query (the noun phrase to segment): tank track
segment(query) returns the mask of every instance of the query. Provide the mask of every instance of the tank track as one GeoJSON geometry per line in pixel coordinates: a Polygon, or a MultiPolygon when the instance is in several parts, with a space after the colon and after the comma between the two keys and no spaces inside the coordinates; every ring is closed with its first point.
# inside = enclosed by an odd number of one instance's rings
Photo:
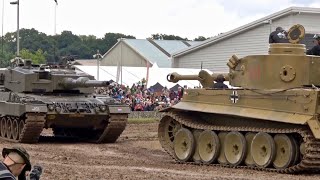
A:
{"type": "MultiPolygon", "coordinates": [[[[23,123],[23,128],[20,133],[18,139],[13,139],[13,136],[8,137],[8,135],[5,136],[7,137],[0,136],[1,139],[12,142],[21,143],[37,143],[39,139],[41,133],[45,124],[45,114],[37,113],[26,113],[25,118],[21,117],[5,116],[1,118],[4,118],[12,121],[17,120],[18,124],[23,123]]],[[[13,133],[12,129],[10,127],[11,133],[13,133]]]]}
{"type": "Polygon", "coordinates": [[[109,121],[106,127],[100,136],[95,142],[96,143],[114,143],[122,133],[124,130],[127,124],[128,119],[128,115],[126,114],[112,114],[109,119],[108,121],[109,121]]]}
{"type": "Polygon", "coordinates": [[[251,169],[255,170],[271,172],[286,173],[296,173],[304,171],[320,171],[320,140],[315,139],[310,130],[305,126],[298,127],[293,129],[279,128],[265,128],[243,127],[217,126],[210,124],[203,120],[203,121],[199,120],[198,116],[196,121],[190,116],[186,115],[182,113],[172,112],[168,112],[162,117],[168,116],[183,125],[184,127],[189,128],[202,130],[206,130],[227,131],[227,132],[234,131],[260,132],[273,133],[286,133],[284,134],[293,133],[297,133],[301,135],[305,144],[305,153],[301,159],[301,161],[295,165],[285,169],[265,168],[245,166],[234,166],[218,164],[207,164],[192,162],[181,162],[175,158],[171,142],[166,141],[164,137],[161,136],[161,129],[164,129],[164,118],[161,119],[159,125],[159,139],[160,143],[165,151],[174,159],[176,163],[185,164],[190,164],[203,165],[224,167],[233,168],[251,169]]]}
{"type": "Polygon", "coordinates": [[[114,114],[109,117],[106,124],[105,129],[95,131],[91,129],[88,129],[88,133],[84,135],[82,133],[85,129],[80,132],[82,136],[79,136],[79,131],[73,134],[74,133],[61,134],[57,133],[56,135],[52,136],[41,136],[41,141],[59,142],[63,141],[66,142],[73,141],[78,142],[82,142],[99,143],[97,144],[106,143],[113,143],[117,140],[124,130],[127,124],[128,119],[128,115],[126,114],[114,114]]]}

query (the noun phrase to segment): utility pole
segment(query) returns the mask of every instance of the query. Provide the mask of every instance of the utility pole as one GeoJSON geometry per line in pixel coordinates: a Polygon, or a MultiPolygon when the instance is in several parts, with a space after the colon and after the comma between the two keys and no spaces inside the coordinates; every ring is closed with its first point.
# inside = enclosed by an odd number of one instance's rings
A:
{"type": "Polygon", "coordinates": [[[10,2],[10,4],[15,5],[17,5],[17,54],[15,55],[19,56],[20,47],[19,40],[19,0],[12,2],[10,2]]]}

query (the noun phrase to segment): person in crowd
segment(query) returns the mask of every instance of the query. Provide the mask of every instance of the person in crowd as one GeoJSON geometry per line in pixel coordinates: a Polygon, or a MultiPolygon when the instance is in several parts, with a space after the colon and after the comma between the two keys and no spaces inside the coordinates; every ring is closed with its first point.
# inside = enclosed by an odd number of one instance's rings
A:
{"type": "Polygon", "coordinates": [[[224,83],[225,79],[223,75],[221,74],[219,74],[216,79],[216,81],[215,79],[216,83],[214,83],[213,88],[222,89],[228,89],[228,86],[225,84],[224,83]]]}
{"type": "Polygon", "coordinates": [[[313,38],[315,43],[315,45],[312,49],[308,50],[307,51],[307,55],[311,55],[320,56],[320,34],[315,34],[313,38]]]}
{"type": "Polygon", "coordinates": [[[176,98],[176,94],[173,89],[171,89],[169,95],[170,100],[174,100],[172,99],[176,98]]]}
{"type": "Polygon", "coordinates": [[[275,31],[271,32],[269,36],[269,41],[270,45],[272,43],[289,43],[287,36],[289,34],[281,27],[277,27],[275,31]]]}
{"type": "Polygon", "coordinates": [[[160,92],[156,92],[140,83],[134,83],[131,87],[122,85],[115,83],[112,88],[107,88],[103,87],[95,88],[95,94],[104,94],[114,98],[115,101],[123,103],[129,105],[132,111],[149,111],[160,110],[167,107],[172,106],[178,103],[182,99],[183,93],[185,88],[178,87],[178,91],[171,90],[166,87],[163,88],[160,92]]]}
{"type": "Polygon", "coordinates": [[[179,101],[180,100],[181,100],[183,96],[184,90],[184,88],[180,87],[178,87],[177,97],[179,101]]]}

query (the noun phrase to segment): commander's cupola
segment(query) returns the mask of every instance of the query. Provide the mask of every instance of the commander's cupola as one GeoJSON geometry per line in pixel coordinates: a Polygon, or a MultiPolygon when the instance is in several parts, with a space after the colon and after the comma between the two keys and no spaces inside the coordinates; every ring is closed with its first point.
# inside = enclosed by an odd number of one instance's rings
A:
{"type": "Polygon", "coordinates": [[[288,32],[288,39],[290,43],[273,43],[269,45],[269,51],[268,51],[270,55],[275,54],[295,55],[306,55],[306,46],[303,44],[299,44],[300,41],[304,38],[305,34],[305,30],[303,26],[299,24],[298,24],[291,27],[288,32]]]}

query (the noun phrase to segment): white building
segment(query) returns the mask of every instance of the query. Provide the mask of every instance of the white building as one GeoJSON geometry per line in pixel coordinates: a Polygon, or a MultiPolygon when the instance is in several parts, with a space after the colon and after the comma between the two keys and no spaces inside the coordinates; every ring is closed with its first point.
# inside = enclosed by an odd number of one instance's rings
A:
{"type": "Polygon", "coordinates": [[[312,37],[314,33],[320,33],[320,25],[319,21],[320,17],[320,8],[290,7],[240,27],[209,39],[197,45],[195,45],[177,52],[172,55],[172,68],[199,68],[203,63],[203,68],[211,70],[214,72],[228,72],[228,68],[226,64],[232,55],[235,54],[239,57],[243,57],[248,55],[261,54],[267,54],[269,45],[268,41],[270,33],[276,29],[276,27],[280,26],[287,30],[293,25],[300,24],[304,26],[306,31],[306,37],[302,43],[306,44],[308,49],[313,46],[312,37]]]}

